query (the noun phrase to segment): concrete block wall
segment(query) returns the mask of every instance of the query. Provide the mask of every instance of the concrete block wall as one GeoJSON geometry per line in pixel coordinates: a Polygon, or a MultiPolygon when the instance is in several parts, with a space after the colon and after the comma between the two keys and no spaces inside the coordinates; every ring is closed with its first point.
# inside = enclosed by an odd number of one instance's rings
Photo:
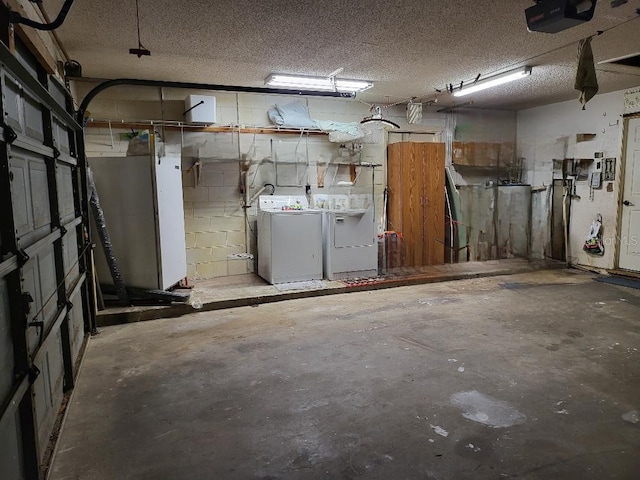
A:
{"type": "MultiPolygon", "coordinates": [[[[257,134],[233,132],[194,132],[186,125],[181,129],[167,129],[157,128],[167,147],[176,149],[182,156],[182,161],[188,272],[190,279],[207,278],[251,272],[256,266],[252,261],[229,258],[233,253],[250,253],[256,256],[256,202],[244,211],[240,180],[241,170],[247,167],[248,199],[265,183],[276,185],[276,194],[304,194],[305,185],[310,184],[312,193],[373,194],[379,221],[379,231],[382,231],[383,193],[386,182],[386,141],[378,145],[365,144],[360,154],[361,161],[383,165],[373,170],[364,168],[358,173],[356,185],[349,187],[337,186],[338,182],[351,180],[348,166],[329,166],[324,171],[324,187],[318,186],[318,173],[328,163],[344,160],[339,154],[339,145],[328,142],[327,135],[273,134],[257,134]],[[200,161],[200,179],[197,185],[193,165],[200,161]]],[[[103,91],[89,105],[90,116],[97,120],[111,120],[112,128],[94,128],[86,130],[87,150],[90,156],[118,156],[126,154],[127,143],[118,137],[127,130],[116,128],[119,122],[146,120],[184,122],[184,100],[188,94],[214,95],[217,103],[217,125],[239,127],[270,127],[267,111],[277,103],[285,104],[295,100],[305,102],[313,119],[346,122],[357,122],[370,113],[368,104],[356,100],[200,91],[121,86],[103,91]]],[[[455,113],[457,121],[468,127],[464,130],[466,137],[486,141],[510,139],[514,133],[513,112],[483,112],[455,113]]],[[[447,115],[435,112],[435,107],[425,108],[421,125],[409,125],[406,120],[405,105],[398,105],[383,109],[383,116],[401,125],[401,130],[415,132],[410,135],[400,135],[400,140],[443,141],[447,115]]],[[[455,180],[460,184],[484,183],[484,176],[477,178],[466,171],[465,176],[457,173],[455,180]]],[[[77,82],[74,86],[80,100],[94,85],[88,82],[77,82]]]]}
{"type": "MultiPolygon", "coordinates": [[[[318,188],[318,166],[336,160],[339,145],[329,142],[326,135],[274,134],[259,134],[232,132],[193,132],[186,126],[182,129],[155,129],[163,138],[166,147],[181,153],[188,275],[191,280],[254,272],[254,261],[230,258],[233,253],[256,253],[256,203],[245,211],[240,181],[242,168],[248,167],[249,198],[266,182],[276,185],[276,194],[304,194],[306,184],[311,185],[312,193],[369,193],[375,190],[378,212],[382,211],[382,194],[385,182],[384,169],[387,145],[365,145],[361,154],[362,161],[384,165],[375,170],[373,179],[369,169],[363,169],[355,186],[347,188],[328,185],[332,181],[349,180],[349,169],[341,167],[334,177],[331,167],[326,171],[324,188],[318,188]],[[297,170],[298,174],[286,181],[285,170],[297,170]],[[200,162],[200,176],[197,185],[194,165],[200,162]],[[274,157],[284,162],[278,166],[277,178],[274,157]]],[[[97,120],[112,120],[111,127],[89,128],[86,132],[87,152],[89,156],[126,156],[128,142],[119,135],[129,131],[117,127],[119,122],[146,120],[182,120],[183,100],[188,93],[215,95],[217,102],[217,125],[269,127],[267,110],[277,104],[301,99],[308,104],[312,119],[358,122],[368,111],[368,105],[337,99],[323,99],[217,92],[189,92],[167,89],[160,93],[159,89],[135,87],[116,87],[99,95],[90,105],[91,117],[97,120]]],[[[86,94],[90,86],[81,81],[77,86],[80,96],[86,94]]]]}
{"type": "Polygon", "coordinates": [[[241,205],[241,198],[238,187],[239,170],[237,162],[229,162],[207,163],[202,167],[199,185],[196,186],[195,171],[190,169],[191,157],[183,157],[183,186],[188,273],[189,279],[206,278],[246,273],[252,270],[252,263],[246,260],[230,259],[229,255],[246,252],[247,248],[244,210],[241,205]]]}

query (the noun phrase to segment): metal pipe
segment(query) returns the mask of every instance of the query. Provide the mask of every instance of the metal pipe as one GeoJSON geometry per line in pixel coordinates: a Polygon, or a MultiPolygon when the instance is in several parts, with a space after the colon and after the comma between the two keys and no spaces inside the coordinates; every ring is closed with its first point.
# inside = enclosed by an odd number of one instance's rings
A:
{"type": "Polygon", "coordinates": [[[327,97],[350,98],[355,98],[355,92],[311,91],[257,87],[253,87],[213,84],[203,84],[199,83],[135,79],[122,78],[106,81],[94,87],[84,98],[77,112],[77,119],[81,125],[84,121],[85,113],[89,104],[97,94],[111,87],[122,85],[179,88],[195,90],[207,90],[252,93],[290,95],[315,96],[327,97]]]}
{"type": "Polygon", "coordinates": [[[62,25],[74,1],[75,0],[66,0],[61,9],[58,15],[54,21],[49,23],[43,23],[37,22],[25,17],[14,11],[10,11],[9,21],[12,23],[19,23],[40,30],[50,31],[56,29],[62,25]]]}
{"type": "Polygon", "coordinates": [[[263,193],[266,188],[267,185],[265,184],[253,194],[246,205],[247,207],[252,205],[255,200],[263,193]]]}

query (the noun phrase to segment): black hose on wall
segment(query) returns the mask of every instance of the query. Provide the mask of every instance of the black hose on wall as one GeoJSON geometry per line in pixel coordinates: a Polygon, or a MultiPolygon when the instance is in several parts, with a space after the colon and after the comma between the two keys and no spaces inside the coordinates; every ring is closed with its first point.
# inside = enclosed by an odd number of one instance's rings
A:
{"type": "Polygon", "coordinates": [[[12,23],[18,23],[40,30],[50,31],[56,29],[62,25],[74,1],[75,0],[66,0],[54,22],[44,24],[44,23],[37,22],[23,16],[16,12],[12,11],[10,13],[9,21],[12,23]]]}
{"type": "Polygon", "coordinates": [[[127,291],[120,271],[117,262],[108,230],[103,210],[101,207],[92,172],[90,168],[87,168],[87,174],[89,194],[89,200],[97,229],[114,284],[119,301],[127,305],[130,303],[127,291]]]}
{"type": "Polygon", "coordinates": [[[122,85],[141,86],[169,88],[178,88],[196,90],[205,90],[235,92],[289,95],[348,98],[355,98],[355,93],[351,92],[317,91],[310,91],[290,89],[284,89],[260,87],[250,87],[229,85],[209,84],[186,82],[166,81],[122,78],[103,82],[94,87],[84,98],[77,112],[77,120],[82,126],[84,123],[84,117],[89,104],[97,94],[111,87],[122,85]]]}

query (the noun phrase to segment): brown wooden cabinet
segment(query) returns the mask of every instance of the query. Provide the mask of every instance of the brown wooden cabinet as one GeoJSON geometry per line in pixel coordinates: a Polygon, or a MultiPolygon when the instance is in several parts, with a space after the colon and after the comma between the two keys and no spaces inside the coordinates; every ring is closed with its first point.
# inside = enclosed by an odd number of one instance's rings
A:
{"type": "Polygon", "coordinates": [[[387,166],[389,195],[388,204],[388,229],[401,233],[404,247],[403,258],[403,266],[439,265],[444,263],[445,222],[445,145],[441,143],[400,142],[388,146],[387,166]]]}
{"type": "Polygon", "coordinates": [[[508,168],[512,163],[514,159],[514,144],[511,142],[495,143],[479,142],[453,142],[452,163],[457,166],[474,167],[497,167],[508,168]]]}

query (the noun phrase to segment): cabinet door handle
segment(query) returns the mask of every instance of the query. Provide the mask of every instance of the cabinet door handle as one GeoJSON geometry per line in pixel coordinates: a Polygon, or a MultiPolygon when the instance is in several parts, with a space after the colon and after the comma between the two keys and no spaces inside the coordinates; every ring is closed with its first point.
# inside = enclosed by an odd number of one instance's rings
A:
{"type": "Polygon", "coordinates": [[[624,202],[623,200],[623,205],[628,206],[633,206],[635,205],[631,202],[627,200],[625,200],[624,202]]]}

